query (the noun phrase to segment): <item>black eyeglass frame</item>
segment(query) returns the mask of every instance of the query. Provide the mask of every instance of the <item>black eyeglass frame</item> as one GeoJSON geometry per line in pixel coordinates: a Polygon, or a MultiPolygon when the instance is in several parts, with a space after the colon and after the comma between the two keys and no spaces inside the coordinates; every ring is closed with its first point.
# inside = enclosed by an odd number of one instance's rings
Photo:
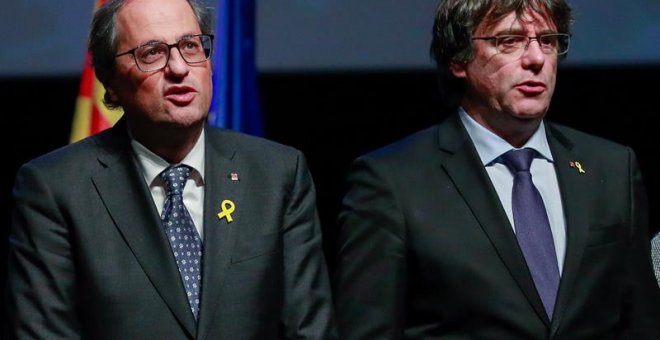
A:
{"type": "Polygon", "coordinates": [[[204,62],[210,59],[212,55],[213,51],[213,46],[214,34],[198,34],[196,35],[189,35],[182,38],[172,44],[168,44],[164,42],[157,41],[153,41],[136,47],[121,53],[116,54],[115,58],[125,55],[130,54],[132,55],[138,69],[143,72],[155,72],[160,70],[166,67],[169,62],[169,59],[171,55],[171,49],[175,47],[183,59],[187,64],[196,64],[204,62]],[[167,46],[167,56],[165,62],[163,66],[152,70],[144,70],[140,67],[140,63],[137,56],[135,54],[136,51],[141,48],[147,46],[152,46],[157,44],[162,44],[167,46]],[[196,38],[194,37],[199,37],[203,45],[204,42],[204,37],[207,37],[209,42],[208,54],[204,60],[189,62],[179,48],[180,44],[187,41],[187,39],[196,38]]]}

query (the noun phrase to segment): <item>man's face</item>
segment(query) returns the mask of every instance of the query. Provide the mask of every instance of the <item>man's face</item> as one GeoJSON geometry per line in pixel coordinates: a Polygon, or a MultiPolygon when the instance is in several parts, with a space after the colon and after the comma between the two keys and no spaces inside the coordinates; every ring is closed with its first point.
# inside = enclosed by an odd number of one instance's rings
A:
{"type": "MultiPolygon", "coordinates": [[[[156,125],[164,125],[186,127],[204,122],[209,109],[212,93],[211,65],[209,61],[193,64],[186,64],[176,47],[170,49],[169,63],[163,69],[151,72],[140,71],[131,53],[116,58],[116,72],[104,83],[118,99],[134,132],[139,134],[141,129],[148,129],[156,125]]],[[[117,15],[118,52],[123,52],[153,41],[158,41],[172,44],[185,36],[201,34],[200,27],[190,6],[185,0],[136,0],[126,2],[117,15]]]]}
{"type": "MultiPolygon", "coordinates": [[[[462,103],[467,112],[483,125],[497,133],[512,128],[520,123],[539,122],[544,116],[550,104],[555,85],[558,58],[556,54],[544,54],[536,40],[532,40],[527,48],[510,54],[499,53],[493,40],[474,40],[474,58],[466,64],[452,66],[452,72],[456,77],[466,79],[467,91],[462,103]]],[[[510,13],[500,21],[488,27],[482,23],[477,28],[473,36],[478,37],[495,36],[506,34],[514,34],[534,37],[543,34],[556,32],[556,26],[534,11],[525,11],[521,17],[517,18],[514,12],[510,13]]]]}

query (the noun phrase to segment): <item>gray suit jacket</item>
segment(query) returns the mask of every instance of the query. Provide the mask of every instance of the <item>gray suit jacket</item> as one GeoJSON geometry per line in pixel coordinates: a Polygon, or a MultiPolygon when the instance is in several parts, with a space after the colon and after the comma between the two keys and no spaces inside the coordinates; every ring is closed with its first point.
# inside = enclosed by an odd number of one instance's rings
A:
{"type": "Polygon", "coordinates": [[[203,277],[200,314],[197,325],[190,311],[173,256],[151,196],[132,154],[125,124],[121,122],[112,129],[29,162],[19,170],[14,190],[15,206],[9,246],[9,297],[10,335],[15,338],[64,339],[265,339],[294,338],[325,339],[334,337],[330,291],[321,244],[321,231],[317,215],[314,186],[302,154],[294,149],[261,139],[214,128],[206,128],[203,277]],[[232,223],[218,217],[221,201],[231,199],[235,204],[232,223]],[[231,173],[238,173],[239,181],[231,180],[231,173]]]}
{"type": "Polygon", "coordinates": [[[349,176],[349,187],[340,216],[339,259],[337,266],[337,317],[341,339],[660,339],[660,290],[655,283],[649,259],[646,199],[640,174],[633,152],[629,148],[550,123],[546,125],[549,144],[553,154],[566,221],[567,249],[553,319],[547,317],[512,229],[493,186],[458,116],[454,115],[444,122],[356,160],[349,176]],[[581,161],[585,174],[570,166],[570,161],[581,161]]]}

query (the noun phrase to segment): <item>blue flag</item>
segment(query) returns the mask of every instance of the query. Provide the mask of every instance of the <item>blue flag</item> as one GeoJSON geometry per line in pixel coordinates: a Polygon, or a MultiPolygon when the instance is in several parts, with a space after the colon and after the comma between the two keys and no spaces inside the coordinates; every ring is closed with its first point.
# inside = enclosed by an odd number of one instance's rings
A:
{"type": "Polygon", "coordinates": [[[263,132],[257,83],[257,77],[255,57],[255,27],[256,7],[255,0],[218,0],[218,10],[215,41],[215,50],[213,58],[213,72],[214,94],[208,120],[210,125],[222,127],[255,135],[262,136],[263,132]]]}

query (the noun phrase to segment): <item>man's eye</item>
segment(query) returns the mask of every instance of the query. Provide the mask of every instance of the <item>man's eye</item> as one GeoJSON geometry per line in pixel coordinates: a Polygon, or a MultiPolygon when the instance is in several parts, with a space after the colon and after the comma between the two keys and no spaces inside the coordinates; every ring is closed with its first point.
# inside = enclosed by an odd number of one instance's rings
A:
{"type": "Polygon", "coordinates": [[[153,62],[163,57],[167,54],[167,49],[160,45],[153,46],[148,46],[143,48],[139,50],[137,56],[142,62],[149,63],[153,62]]]}
{"type": "Polygon", "coordinates": [[[524,42],[525,38],[520,36],[507,36],[505,37],[499,37],[498,40],[498,45],[502,46],[503,47],[514,47],[518,46],[524,42]]]}

